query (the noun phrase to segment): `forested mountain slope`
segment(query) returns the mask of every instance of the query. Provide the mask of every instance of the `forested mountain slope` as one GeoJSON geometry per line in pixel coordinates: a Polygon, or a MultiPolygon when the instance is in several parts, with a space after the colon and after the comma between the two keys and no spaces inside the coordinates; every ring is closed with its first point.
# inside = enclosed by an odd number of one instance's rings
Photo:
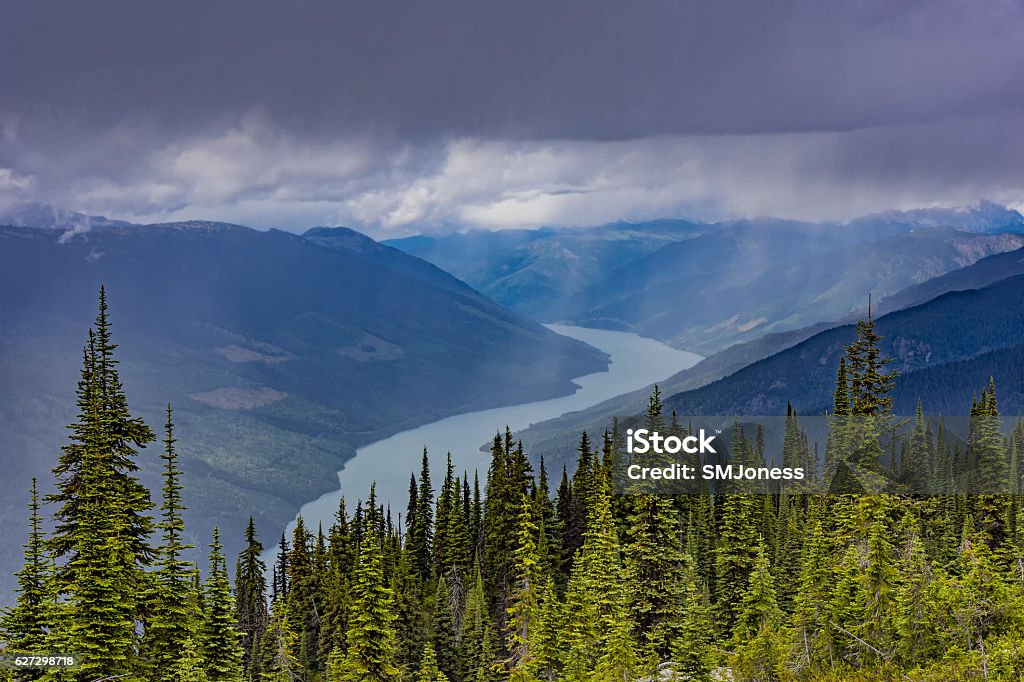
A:
{"type": "MultiPolygon", "coordinates": [[[[192,437],[182,447],[182,464],[192,495],[190,518],[202,533],[216,523],[225,529],[230,547],[251,512],[270,527],[283,527],[302,503],[337,486],[336,472],[358,444],[452,413],[570,393],[570,378],[602,369],[607,358],[588,346],[566,338],[497,305],[435,267],[400,252],[356,237],[356,248],[318,244],[293,234],[211,223],[95,227],[84,233],[21,227],[0,227],[0,385],[0,463],[6,473],[0,480],[0,522],[11,522],[30,477],[45,474],[64,440],[75,409],[67,388],[75,386],[85,335],[97,291],[104,283],[114,310],[112,322],[123,347],[123,376],[137,410],[154,426],[169,400],[192,437]]],[[[5,545],[0,566],[6,574],[18,547],[5,545]]]]}
{"type": "MultiPolygon", "coordinates": [[[[877,318],[877,331],[883,338],[881,346],[893,360],[892,367],[905,374],[928,366],[936,378],[947,364],[976,358],[986,368],[982,371],[993,376],[1004,385],[1007,398],[1004,408],[1011,413],[1024,407],[1020,397],[1023,387],[1014,384],[1015,365],[1024,362],[1024,357],[1010,356],[1013,364],[981,359],[989,352],[1016,346],[1024,342],[1024,275],[997,282],[982,289],[948,293],[921,305],[877,318]]],[[[853,325],[843,325],[817,334],[803,342],[698,389],[682,392],[668,398],[666,404],[681,414],[714,415],[750,414],[785,415],[788,402],[801,414],[820,414],[828,407],[835,381],[835,368],[839,357],[854,337],[853,325]]],[[[919,397],[925,397],[936,411],[951,410],[962,403],[963,386],[956,387],[957,396],[933,393],[923,396],[908,393],[914,384],[898,383],[894,395],[896,404],[906,407],[914,405],[919,397]]],[[[931,385],[938,385],[943,382],[933,379],[931,385]]]]}

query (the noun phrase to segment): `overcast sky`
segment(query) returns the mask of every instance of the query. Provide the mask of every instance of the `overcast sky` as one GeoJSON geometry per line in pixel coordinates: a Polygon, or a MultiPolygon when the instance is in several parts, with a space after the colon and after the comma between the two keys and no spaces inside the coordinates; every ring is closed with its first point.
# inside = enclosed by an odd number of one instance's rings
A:
{"type": "Polygon", "coordinates": [[[26,200],[132,220],[207,218],[295,230],[319,224],[355,226],[379,236],[458,228],[580,225],[668,216],[717,218],[761,215],[840,219],[884,208],[966,204],[985,198],[1024,208],[1024,2],[1008,0],[653,1],[553,0],[246,2],[33,2],[0,3],[0,208],[26,200]]]}

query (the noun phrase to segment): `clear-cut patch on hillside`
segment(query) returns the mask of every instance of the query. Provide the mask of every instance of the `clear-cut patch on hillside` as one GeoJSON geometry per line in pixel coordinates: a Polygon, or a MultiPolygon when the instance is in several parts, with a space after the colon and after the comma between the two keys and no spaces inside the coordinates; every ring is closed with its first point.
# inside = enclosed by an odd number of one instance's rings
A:
{"type": "Polygon", "coordinates": [[[284,351],[264,344],[269,347],[258,350],[243,347],[235,344],[217,348],[216,352],[231,362],[240,363],[258,362],[266,364],[276,364],[289,361],[293,357],[284,351]]]}
{"type": "Polygon", "coordinates": [[[265,387],[251,389],[234,387],[224,387],[209,391],[189,394],[188,397],[213,407],[229,410],[248,410],[266,406],[281,400],[289,395],[288,393],[265,387]]]}
{"type": "Polygon", "coordinates": [[[337,352],[343,357],[361,362],[378,361],[387,361],[399,359],[406,354],[402,347],[371,334],[365,334],[358,344],[339,348],[337,352]]]}

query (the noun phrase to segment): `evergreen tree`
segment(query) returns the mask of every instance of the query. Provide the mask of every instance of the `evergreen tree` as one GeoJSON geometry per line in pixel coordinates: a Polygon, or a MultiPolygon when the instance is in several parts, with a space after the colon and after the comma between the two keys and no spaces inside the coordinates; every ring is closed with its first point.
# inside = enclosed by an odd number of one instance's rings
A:
{"type": "Polygon", "coordinates": [[[319,668],[319,628],[320,624],[318,604],[321,587],[315,570],[311,547],[311,537],[303,518],[299,514],[293,533],[287,568],[288,586],[287,597],[289,618],[299,637],[296,654],[303,669],[308,674],[314,674],[319,668]]]}
{"type": "Polygon", "coordinates": [[[95,475],[108,489],[107,503],[111,514],[121,517],[128,552],[141,565],[147,565],[153,554],[148,539],[153,527],[152,520],[146,513],[153,506],[148,492],[135,476],[139,468],[135,460],[138,450],[155,440],[155,434],[142,420],[131,415],[119,375],[118,361],[113,355],[118,346],[113,342],[105,288],[100,288],[97,318],[88,334],[77,393],[78,421],[70,426],[72,434],[69,444],[64,446],[54,473],[58,480],[57,493],[46,499],[61,506],[55,515],[57,523],[50,543],[55,557],[73,559],[80,539],[77,527],[83,513],[81,507],[88,506],[99,493],[90,484],[90,476],[95,475]]]}
{"type": "Polygon", "coordinates": [[[877,416],[890,414],[892,406],[892,398],[891,394],[898,371],[884,371],[891,359],[884,357],[880,348],[882,337],[877,334],[869,297],[867,320],[859,320],[857,324],[857,338],[846,350],[846,365],[850,379],[850,411],[852,415],[877,416]]]}
{"type": "Polygon", "coordinates": [[[918,400],[917,409],[907,455],[902,464],[901,478],[912,494],[925,494],[932,485],[932,469],[930,440],[927,436],[927,427],[923,412],[922,402],[918,400]]]}
{"type": "Polygon", "coordinates": [[[335,520],[328,532],[328,565],[324,585],[323,611],[321,621],[319,650],[321,659],[325,660],[336,652],[345,650],[349,605],[349,594],[351,575],[357,560],[357,544],[352,526],[348,518],[345,501],[343,497],[339,502],[339,507],[335,514],[335,520]]]}
{"type": "Polygon", "coordinates": [[[533,630],[538,624],[540,605],[538,590],[543,575],[537,550],[537,526],[534,520],[533,502],[524,494],[522,498],[518,522],[514,569],[515,585],[508,611],[509,629],[507,639],[507,648],[510,654],[507,664],[514,680],[526,680],[535,665],[534,654],[531,648],[536,636],[533,630]]]}
{"type": "Polygon", "coordinates": [[[326,678],[327,682],[342,682],[345,677],[345,657],[340,648],[336,648],[331,651],[326,660],[326,678]]]}
{"type": "Polygon", "coordinates": [[[383,560],[380,534],[371,517],[366,517],[358,563],[353,574],[352,597],[347,638],[348,645],[343,679],[347,682],[382,682],[392,679],[397,672],[394,660],[394,642],[392,593],[383,573],[383,560]]]}
{"type": "Polygon", "coordinates": [[[183,542],[184,524],[182,513],[186,508],[181,499],[180,469],[177,462],[172,409],[168,404],[166,414],[164,448],[161,458],[164,462],[161,519],[157,526],[163,538],[157,551],[156,570],[153,576],[151,593],[148,600],[150,612],[143,642],[143,649],[151,676],[155,679],[174,679],[176,661],[186,639],[195,639],[198,624],[192,620],[188,602],[192,573],[190,564],[182,554],[193,546],[183,542]]]}
{"type": "Polygon", "coordinates": [[[290,547],[287,541],[285,533],[282,532],[278,545],[278,554],[276,563],[273,571],[272,594],[272,601],[276,601],[279,598],[283,599],[287,597],[289,585],[289,563],[290,547]]]}
{"type": "Polygon", "coordinates": [[[448,453],[446,474],[438,500],[435,517],[434,562],[436,570],[450,575],[452,579],[461,582],[464,577],[468,575],[471,556],[470,536],[460,480],[455,474],[450,452],[448,453]]]}
{"type": "Polygon", "coordinates": [[[905,543],[899,565],[899,578],[894,601],[894,631],[898,658],[907,665],[926,657],[930,658],[941,653],[934,629],[934,619],[931,605],[935,603],[935,583],[933,570],[927,559],[915,522],[908,514],[903,521],[905,543]]]}
{"type": "Polygon", "coordinates": [[[533,658],[532,674],[539,679],[548,682],[555,680],[561,652],[562,606],[557,597],[552,579],[544,576],[538,586],[539,611],[531,634],[530,651],[533,658]]]}
{"type": "Polygon", "coordinates": [[[205,661],[199,653],[199,649],[192,637],[187,637],[176,651],[175,660],[172,665],[171,673],[166,678],[179,682],[210,682],[204,666],[205,661]]]}
{"type": "Polygon", "coordinates": [[[39,507],[39,498],[36,479],[33,477],[30,497],[29,534],[27,543],[23,545],[24,553],[24,565],[17,573],[17,596],[13,607],[4,611],[0,620],[0,635],[8,651],[14,653],[33,653],[43,651],[51,625],[49,620],[51,599],[50,588],[51,564],[46,550],[39,507]]]}
{"type": "Polygon", "coordinates": [[[726,626],[731,627],[736,615],[739,603],[755,564],[758,545],[757,534],[757,497],[748,493],[728,493],[721,496],[722,500],[721,524],[714,556],[715,566],[715,584],[717,591],[717,607],[726,626]]]}
{"type": "Polygon", "coordinates": [[[426,447],[422,454],[421,470],[415,502],[410,504],[410,516],[408,520],[408,535],[407,546],[414,558],[414,566],[423,580],[431,574],[432,568],[433,522],[433,488],[431,482],[429,459],[426,447]]]}
{"type": "Polygon", "coordinates": [[[755,562],[746,591],[742,595],[732,637],[736,653],[734,657],[734,667],[745,679],[760,680],[776,679],[782,660],[782,649],[778,631],[784,615],[778,606],[768,559],[763,544],[759,542],[755,562]]]}
{"type": "Polygon", "coordinates": [[[670,497],[643,493],[635,498],[628,528],[629,542],[625,549],[625,564],[628,589],[628,605],[638,634],[642,636],[650,654],[663,661],[669,654],[672,641],[678,636],[683,620],[684,592],[687,578],[692,574],[693,569],[681,546],[674,503],[670,497]]]}
{"type": "Polygon", "coordinates": [[[449,678],[438,668],[437,660],[433,645],[428,643],[425,648],[420,667],[415,678],[415,682],[448,682],[449,678]]]}
{"type": "Polygon", "coordinates": [[[577,447],[577,466],[572,478],[572,487],[577,503],[579,518],[578,525],[580,536],[579,542],[576,547],[582,546],[582,538],[586,530],[596,485],[596,464],[593,449],[586,431],[581,434],[580,442],[577,447]]]}
{"type": "Polygon", "coordinates": [[[242,664],[247,680],[259,680],[259,658],[256,654],[269,620],[265,572],[266,568],[261,558],[263,546],[257,538],[255,525],[251,515],[245,532],[246,546],[237,561],[235,582],[236,600],[236,610],[235,617],[239,631],[242,636],[243,655],[242,664]]]}
{"type": "Polygon", "coordinates": [[[870,527],[868,538],[868,550],[863,571],[864,594],[866,599],[864,613],[865,619],[861,629],[863,639],[874,647],[871,653],[875,650],[888,651],[890,647],[891,625],[891,595],[896,579],[894,563],[893,549],[888,537],[889,532],[882,518],[876,517],[870,527]]]}
{"type": "Polygon", "coordinates": [[[460,668],[457,656],[457,629],[454,615],[453,600],[457,597],[448,589],[447,580],[443,576],[438,579],[435,594],[435,606],[431,642],[436,653],[437,663],[439,669],[452,679],[457,679],[460,668]]]}
{"type": "Polygon", "coordinates": [[[676,663],[675,670],[695,682],[707,682],[710,678],[712,667],[711,660],[711,650],[713,627],[710,606],[707,592],[692,575],[686,582],[684,598],[685,614],[678,634],[672,642],[671,660],[676,663]]]}
{"type": "Polygon", "coordinates": [[[516,524],[521,496],[528,491],[526,486],[524,457],[513,441],[511,431],[507,428],[504,438],[497,433],[492,443],[491,456],[484,505],[484,553],[483,572],[485,587],[492,613],[496,618],[497,631],[491,634],[500,643],[503,639],[502,635],[506,628],[507,610],[510,603],[510,590],[514,579],[512,575],[516,524]]]}
{"type": "Polygon", "coordinates": [[[972,409],[969,440],[969,453],[977,472],[976,523],[989,547],[994,550],[1001,550],[1008,537],[1006,511],[1010,503],[1009,464],[1000,430],[1000,422],[995,390],[994,380],[990,378],[989,386],[982,394],[980,402],[972,409]]]}
{"type": "Polygon", "coordinates": [[[202,631],[202,651],[206,666],[206,673],[210,682],[241,680],[243,652],[234,616],[235,612],[235,604],[231,592],[223,549],[220,540],[219,530],[214,528],[209,561],[209,573],[207,578],[204,621],[202,631]]]}
{"type": "Polygon", "coordinates": [[[467,594],[462,630],[458,643],[458,657],[460,662],[461,678],[465,680],[475,680],[478,669],[494,661],[488,661],[485,655],[484,640],[490,617],[488,611],[483,580],[479,567],[476,567],[474,576],[467,594]]]}
{"type": "Polygon", "coordinates": [[[561,481],[557,490],[556,505],[556,512],[560,536],[558,544],[561,549],[559,560],[559,572],[557,576],[557,583],[560,591],[564,591],[571,569],[575,554],[583,545],[583,522],[579,498],[575,495],[565,467],[563,466],[561,481]]]}
{"type": "Polygon", "coordinates": [[[850,399],[849,378],[847,372],[846,357],[841,355],[837,375],[836,388],[834,393],[833,408],[833,415],[839,417],[844,417],[850,415],[850,399]]]}
{"type": "Polygon", "coordinates": [[[615,611],[609,614],[603,625],[606,629],[604,644],[591,679],[602,682],[615,682],[632,680],[642,666],[632,634],[633,624],[627,616],[628,610],[625,591],[621,590],[618,594],[619,603],[615,611]]]}
{"type": "Polygon", "coordinates": [[[428,640],[427,617],[424,604],[422,586],[412,564],[414,558],[409,550],[403,550],[400,555],[391,580],[391,587],[394,597],[395,663],[403,677],[410,676],[417,670],[421,660],[424,647],[428,640]]]}
{"type": "Polygon", "coordinates": [[[55,514],[56,524],[49,543],[56,564],[55,591],[65,599],[60,608],[62,644],[82,657],[81,675],[97,677],[131,675],[138,667],[138,622],[142,611],[140,600],[148,591],[149,581],[144,571],[154,555],[148,543],[153,521],[146,512],[153,507],[148,491],[137,479],[136,451],[154,440],[154,434],[143,421],[131,415],[119,375],[110,328],[105,292],[101,287],[98,316],[86,343],[77,394],[78,420],[70,426],[72,434],[54,470],[58,491],[47,499],[60,507],[55,514]]]}
{"type": "Polygon", "coordinates": [[[867,649],[856,633],[865,621],[865,606],[868,600],[860,567],[862,559],[860,551],[857,546],[851,544],[843,557],[836,567],[833,578],[833,588],[830,596],[828,612],[829,622],[834,630],[832,652],[836,658],[857,665],[865,657],[867,649]]]}
{"type": "Polygon", "coordinates": [[[648,404],[645,417],[644,428],[651,432],[657,431],[664,432],[664,428],[663,407],[661,401],[661,393],[659,385],[655,384],[648,400],[648,404]]]}
{"type": "Polygon", "coordinates": [[[623,588],[622,571],[618,541],[611,513],[607,482],[601,479],[594,491],[594,499],[585,541],[567,587],[563,638],[567,649],[564,660],[565,677],[570,680],[586,680],[595,670],[613,635],[617,655],[624,657],[624,663],[631,664],[636,654],[624,650],[632,641],[623,635],[623,628],[631,631],[633,626],[622,595],[623,588]]]}
{"type": "Polygon", "coordinates": [[[834,579],[831,565],[832,561],[829,544],[826,539],[819,518],[814,518],[810,523],[794,600],[793,628],[796,669],[817,671],[829,663],[832,627],[830,623],[829,602],[834,579]]]}
{"type": "MultiPolygon", "coordinates": [[[[294,682],[301,679],[302,670],[296,654],[298,636],[290,622],[287,603],[282,596],[272,603],[270,620],[260,643],[259,658],[260,679],[264,682],[294,682]]],[[[341,677],[333,677],[332,682],[345,679],[341,677]]]]}

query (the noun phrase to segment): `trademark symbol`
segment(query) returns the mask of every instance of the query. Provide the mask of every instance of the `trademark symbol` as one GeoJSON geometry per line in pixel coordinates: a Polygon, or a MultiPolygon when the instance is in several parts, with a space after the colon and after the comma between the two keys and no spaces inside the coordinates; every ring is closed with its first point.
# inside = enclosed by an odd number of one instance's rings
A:
{"type": "Polygon", "coordinates": [[[715,429],[717,435],[718,434],[722,434],[722,430],[720,429],[715,429]]]}

